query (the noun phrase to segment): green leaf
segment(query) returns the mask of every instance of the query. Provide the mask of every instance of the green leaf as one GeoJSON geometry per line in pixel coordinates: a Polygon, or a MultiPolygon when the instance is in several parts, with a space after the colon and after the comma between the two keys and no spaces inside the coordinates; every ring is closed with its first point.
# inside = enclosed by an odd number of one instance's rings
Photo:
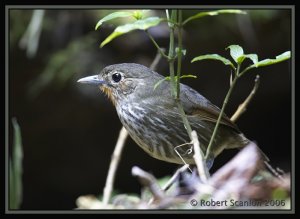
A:
{"type": "MultiPolygon", "coordinates": [[[[153,90],[155,90],[163,81],[167,81],[171,80],[170,76],[168,76],[158,81],[154,86],[153,90]]],[[[195,75],[183,75],[179,77],[182,79],[185,78],[197,78],[197,76],[195,75]]],[[[176,83],[177,81],[177,76],[174,76],[176,83]]]]}
{"type": "Polygon", "coordinates": [[[151,27],[156,26],[160,23],[162,19],[158,17],[151,17],[144,19],[135,21],[134,23],[127,24],[120,26],[117,27],[112,34],[111,34],[101,43],[100,47],[102,47],[111,41],[115,38],[122,35],[134,30],[145,30],[151,27]]]}
{"type": "Polygon", "coordinates": [[[286,51],[288,52],[285,52],[277,56],[276,55],[276,59],[265,59],[258,62],[251,66],[249,67],[259,67],[266,66],[278,63],[286,60],[290,58],[291,54],[290,51],[286,51]]]}
{"type": "MultiPolygon", "coordinates": [[[[182,79],[185,78],[197,78],[197,76],[195,75],[183,75],[179,77],[182,79]]],[[[176,81],[177,80],[177,76],[175,76],[176,81]]]]}
{"type": "Polygon", "coordinates": [[[247,71],[253,68],[261,67],[270,65],[278,63],[286,60],[290,58],[291,54],[290,51],[286,51],[288,52],[285,52],[275,57],[277,58],[273,59],[265,59],[255,63],[255,64],[249,66],[239,74],[241,75],[245,74],[247,71]]]}
{"type": "Polygon", "coordinates": [[[22,199],[22,171],[23,173],[22,164],[23,156],[22,145],[22,141],[20,128],[15,118],[13,118],[12,121],[14,133],[13,143],[12,154],[12,158],[10,159],[9,166],[9,198],[10,204],[9,208],[12,209],[19,209],[22,199]]]}
{"type": "Polygon", "coordinates": [[[215,16],[221,14],[246,14],[246,12],[241,10],[231,9],[226,9],[222,10],[218,10],[205,12],[201,12],[186,19],[183,23],[183,25],[184,25],[190,21],[196,19],[201,18],[207,16],[215,16]]]}
{"type": "MultiPolygon", "coordinates": [[[[181,52],[184,57],[186,54],[186,49],[181,49],[181,52]]],[[[178,54],[179,54],[179,49],[177,46],[175,49],[175,53],[178,54]]]]}
{"type": "Polygon", "coordinates": [[[154,85],[153,90],[154,90],[163,82],[167,80],[170,80],[170,76],[168,76],[160,80],[154,85]]]}
{"type": "Polygon", "coordinates": [[[209,59],[222,61],[225,65],[230,65],[234,70],[235,68],[231,61],[217,54],[206,54],[208,55],[203,55],[196,57],[191,61],[192,63],[196,61],[204,60],[209,59]]]}
{"type": "Polygon", "coordinates": [[[251,59],[254,64],[256,64],[258,62],[258,58],[257,54],[245,54],[241,56],[237,59],[237,60],[240,65],[244,60],[244,59],[248,58],[251,59]]]}
{"type": "Polygon", "coordinates": [[[115,12],[110,14],[106,16],[100,20],[98,22],[95,27],[95,30],[97,30],[102,24],[103,23],[110,20],[117,18],[126,17],[133,16],[133,13],[131,12],[125,12],[119,11],[121,12],[115,12]]]}
{"type": "Polygon", "coordinates": [[[132,15],[136,20],[139,20],[143,18],[146,12],[147,14],[147,12],[151,10],[137,10],[133,12],[132,15]]]}
{"type": "Polygon", "coordinates": [[[242,47],[241,47],[238,45],[231,45],[229,46],[225,49],[230,49],[230,54],[233,59],[234,59],[237,64],[241,64],[241,62],[245,59],[241,57],[244,55],[244,51],[243,51],[242,47]]]}

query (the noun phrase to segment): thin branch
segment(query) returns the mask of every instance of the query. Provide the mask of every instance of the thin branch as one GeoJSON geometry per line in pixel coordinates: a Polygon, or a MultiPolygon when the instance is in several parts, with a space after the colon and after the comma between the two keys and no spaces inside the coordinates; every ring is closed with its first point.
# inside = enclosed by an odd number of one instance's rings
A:
{"type": "Polygon", "coordinates": [[[177,170],[174,174],[163,187],[162,189],[163,191],[167,191],[175,181],[178,178],[179,174],[183,173],[184,172],[188,169],[189,169],[189,165],[187,164],[185,164],[185,165],[178,169],[177,170]]]}
{"type": "Polygon", "coordinates": [[[152,193],[155,200],[160,200],[164,198],[164,193],[157,182],[156,178],[151,174],[143,170],[138,167],[134,166],[132,169],[132,174],[133,176],[137,176],[140,182],[143,186],[148,187],[151,193],[152,193]]]}
{"type": "MultiPolygon", "coordinates": [[[[185,165],[178,169],[177,170],[164,186],[163,185],[162,189],[164,192],[168,190],[173,184],[177,179],[181,173],[182,173],[188,169],[190,169],[188,164],[185,164],[185,165]]],[[[152,203],[154,200],[154,198],[151,198],[148,203],[148,205],[152,204],[152,203]]]]}
{"type": "MultiPolygon", "coordinates": [[[[194,144],[194,147],[199,147],[196,149],[201,150],[197,135],[192,136],[192,129],[188,120],[185,112],[181,103],[180,96],[180,82],[182,55],[182,11],[178,9],[178,18],[177,15],[177,10],[172,10],[171,19],[175,24],[178,20],[178,27],[177,25],[178,32],[177,37],[178,35],[178,49],[179,51],[177,55],[177,80],[175,80],[174,63],[173,56],[174,58],[174,34],[175,30],[174,25],[169,23],[170,33],[170,41],[169,52],[168,56],[172,59],[169,59],[169,66],[171,81],[172,90],[171,91],[182,119],[184,126],[191,140],[194,144]]],[[[198,165],[201,169],[199,171],[199,176],[202,177],[204,182],[208,181],[207,180],[207,172],[206,163],[203,163],[203,159],[204,157],[203,153],[198,151],[197,156],[197,162],[202,160],[202,163],[198,165]],[[205,176],[201,175],[205,174],[205,176]]],[[[185,165],[186,163],[182,157],[177,151],[175,146],[175,151],[180,158],[185,165]]],[[[169,20],[168,10],[167,16],[169,20]]]]}
{"type": "Polygon", "coordinates": [[[109,169],[103,194],[103,205],[106,206],[109,202],[111,197],[111,193],[112,193],[115,176],[116,170],[118,166],[121,156],[122,150],[125,144],[126,138],[127,140],[128,133],[124,127],[122,127],[113,153],[109,169]]]}
{"type": "MultiPolygon", "coordinates": [[[[238,76],[234,76],[234,79],[233,79],[230,87],[223,102],[223,104],[220,112],[212,135],[206,151],[205,159],[207,159],[210,154],[211,154],[212,146],[213,142],[215,137],[221,120],[225,110],[227,104],[229,100],[234,87],[239,77],[238,76]]],[[[235,75],[239,75],[240,67],[240,65],[239,64],[235,73],[235,75]]]]}
{"type": "Polygon", "coordinates": [[[269,171],[275,175],[275,176],[281,180],[283,180],[283,178],[278,171],[274,169],[268,161],[264,161],[264,163],[269,171]]]}
{"type": "Polygon", "coordinates": [[[259,86],[260,78],[258,74],[255,79],[255,83],[253,88],[251,92],[247,98],[245,99],[243,103],[239,105],[238,109],[236,111],[232,116],[230,119],[232,120],[230,121],[236,122],[239,117],[246,111],[247,107],[253,98],[256,93],[257,90],[259,86]]]}
{"type": "MultiPolygon", "coordinates": [[[[169,25],[170,31],[170,35],[169,50],[168,55],[169,59],[168,60],[169,64],[169,68],[171,81],[171,90],[173,98],[176,99],[177,96],[176,91],[177,91],[176,88],[175,73],[174,66],[175,58],[174,60],[175,55],[174,36],[175,32],[174,25],[170,24],[169,25]]],[[[176,10],[172,10],[171,19],[176,22],[176,16],[177,12],[176,10]]]]}
{"type": "Polygon", "coordinates": [[[206,183],[209,177],[204,158],[204,155],[200,147],[200,143],[198,139],[197,134],[195,130],[193,130],[191,134],[194,146],[194,153],[193,157],[195,161],[198,171],[199,176],[202,182],[205,183],[206,183]]]}
{"type": "Polygon", "coordinates": [[[168,60],[171,58],[167,55],[166,55],[164,50],[160,48],[156,41],[155,40],[150,33],[146,30],[145,31],[146,33],[152,42],[158,50],[162,56],[168,60]]]}
{"type": "MultiPolygon", "coordinates": [[[[179,99],[180,97],[180,81],[182,58],[182,26],[180,26],[176,29],[178,29],[178,35],[177,33],[178,39],[178,46],[177,63],[177,73],[176,90],[176,98],[179,99]]],[[[178,10],[178,21],[180,25],[182,22],[182,10],[178,10]]]]}
{"type": "Polygon", "coordinates": [[[165,52],[166,51],[165,48],[160,48],[160,51],[159,48],[155,58],[154,59],[150,66],[150,70],[151,69],[155,71],[159,62],[161,59],[162,58],[161,51],[165,52]]]}

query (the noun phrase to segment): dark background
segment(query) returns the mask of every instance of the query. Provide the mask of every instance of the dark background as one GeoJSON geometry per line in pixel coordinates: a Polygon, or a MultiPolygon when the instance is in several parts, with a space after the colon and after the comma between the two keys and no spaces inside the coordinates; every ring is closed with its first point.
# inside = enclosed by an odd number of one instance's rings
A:
{"type": "MultiPolygon", "coordinates": [[[[97,88],[86,86],[76,83],[79,78],[99,73],[102,68],[111,64],[129,62],[139,63],[149,66],[156,54],[156,50],[143,31],[136,31],[116,39],[100,50],[99,45],[114,29],[118,25],[128,20],[120,19],[105,24],[98,31],[94,30],[96,22],[111,11],[104,10],[45,10],[40,37],[36,54],[30,56],[20,42],[29,24],[33,11],[10,9],[9,14],[9,118],[16,117],[21,128],[24,151],[23,175],[24,198],[21,208],[35,210],[58,209],[71,209],[76,207],[75,200],[80,195],[93,194],[98,195],[102,193],[111,157],[121,125],[113,106],[97,88]]],[[[246,53],[257,53],[260,60],[273,57],[291,49],[291,15],[289,10],[247,10],[248,15],[222,15],[191,21],[184,29],[184,47],[188,51],[183,61],[183,74],[196,74],[198,79],[185,79],[183,82],[191,86],[220,107],[229,87],[230,68],[217,61],[204,61],[191,64],[190,60],[196,56],[211,53],[217,53],[229,58],[229,52],[224,49],[230,44],[240,44],[246,53]]],[[[257,94],[247,110],[237,122],[238,126],[249,139],[255,140],[267,155],[271,158],[272,164],[290,172],[291,144],[291,75],[290,60],[275,65],[253,70],[239,81],[226,110],[227,115],[231,115],[251,91],[256,73],[261,76],[261,83],[257,94]]],[[[118,193],[139,193],[141,188],[136,179],[131,176],[131,168],[135,165],[153,173],[158,178],[172,174],[178,166],[160,161],[150,157],[139,148],[130,138],[124,150],[116,178],[115,187],[118,193]]],[[[161,47],[167,48],[169,34],[165,23],[149,30],[161,47]]],[[[216,170],[234,155],[237,151],[226,151],[216,159],[212,172],[216,170]]],[[[159,63],[157,71],[164,75],[168,74],[168,65],[164,59],[159,63]]],[[[196,13],[196,10],[184,10],[184,18],[196,13]]],[[[164,10],[152,12],[160,16],[164,16],[164,10]]]]}

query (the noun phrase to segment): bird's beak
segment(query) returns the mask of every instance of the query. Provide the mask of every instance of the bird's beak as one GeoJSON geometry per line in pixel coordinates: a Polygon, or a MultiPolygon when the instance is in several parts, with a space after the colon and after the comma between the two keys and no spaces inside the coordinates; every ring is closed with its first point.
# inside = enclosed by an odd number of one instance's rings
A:
{"type": "Polygon", "coordinates": [[[79,79],[77,82],[82,83],[84,83],[94,85],[102,85],[106,83],[104,80],[100,80],[98,77],[98,75],[92,75],[94,76],[90,76],[79,79]]]}

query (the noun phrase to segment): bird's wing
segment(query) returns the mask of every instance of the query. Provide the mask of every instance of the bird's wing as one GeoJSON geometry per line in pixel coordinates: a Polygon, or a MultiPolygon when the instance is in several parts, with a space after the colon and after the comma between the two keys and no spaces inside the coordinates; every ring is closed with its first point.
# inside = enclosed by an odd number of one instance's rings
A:
{"type": "MultiPolygon", "coordinates": [[[[214,105],[208,100],[193,89],[185,85],[182,86],[181,95],[182,95],[181,100],[185,111],[188,116],[194,116],[196,115],[200,117],[200,119],[208,121],[215,123],[217,122],[220,111],[218,107],[214,105]]],[[[233,128],[238,131],[239,131],[237,126],[224,114],[223,115],[220,122],[221,124],[226,125],[233,128]]]]}

